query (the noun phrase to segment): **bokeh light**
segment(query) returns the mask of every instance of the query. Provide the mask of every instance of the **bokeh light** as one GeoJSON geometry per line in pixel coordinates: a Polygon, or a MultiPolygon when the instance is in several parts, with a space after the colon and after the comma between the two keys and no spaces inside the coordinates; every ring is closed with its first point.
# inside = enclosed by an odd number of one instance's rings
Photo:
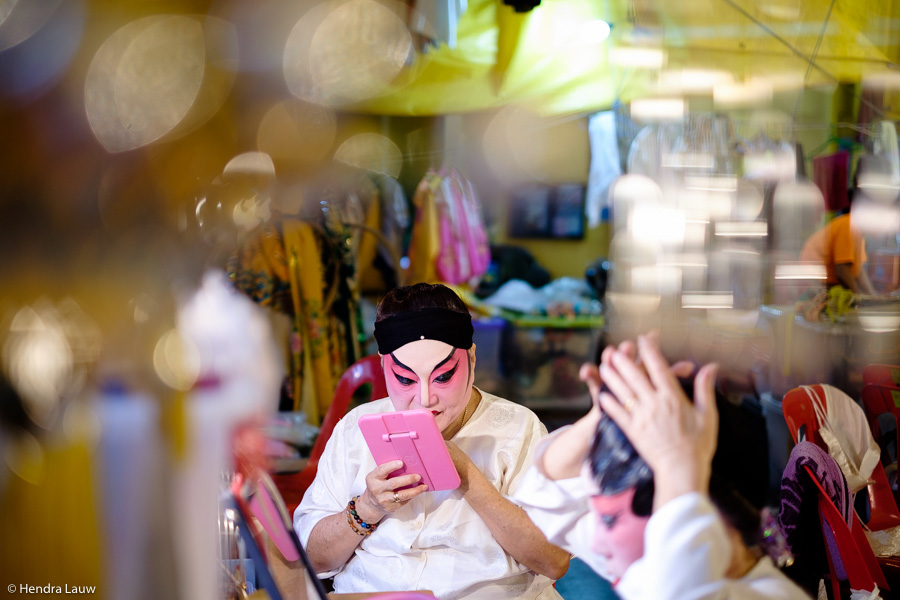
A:
{"type": "Polygon", "coordinates": [[[160,337],[154,349],[153,356],[153,365],[156,373],[160,380],[168,386],[176,390],[186,391],[192,387],[197,380],[201,367],[199,354],[196,348],[191,344],[175,329],[171,329],[160,337]]]}
{"type": "Polygon", "coordinates": [[[806,263],[784,263],[776,265],[775,271],[774,275],[775,279],[792,280],[819,280],[824,281],[826,277],[825,265],[815,264],[807,264],[806,263]]]}
{"type": "Polygon", "coordinates": [[[0,51],[8,49],[25,41],[31,37],[42,27],[47,23],[62,3],[62,0],[29,1],[25,0],[4,0],[0,5],[0,51]]]}
{"type": "Polygon", "coordinates": [[[167,136],[171,138],[191,130],[211,116],[221,105],[231,86],[237,59],[236,39],[231,25],[218,19],[157,15],[137,20],[121,28],[105,41],[92,60],[85,83],[85,105],[90,126],[100,143],[110,152],[122,152],[150,144],[167,136]]]}
{"type": "Polygon", "coordinates": [[[396,178],[400,173],[402,166],[402,153],[395,143],[385,136],[373,133],[363,133],[352,136],[342,143],[334,154],[334,159],[343,163],[365,169],[386,174],[396,178]]]}
{"type": "Polygon", "coordinates": [[[605,21],[597,19],[582,23],[578,28],[576,35],[579,45],[591,45],[598,44],[606,40],[610,34],[610,25],[605,21]]]}
{"type": "Polygon", "coordinates": [[[27,306],[18,310],[12,318],[7,338],[2,349],[3,366],[8,378],[21,397],[27,414],[34,423],[45,428],[50,428],[65,391],[69,390],[74,370],[74,356],[61,323],[49,307],[43,305],[37,309],[27,306]]]}
{"type": "Polygon", "coordinates": [[[746,222],[742,221],[730,222],[725,221],[715,223],[715,236],[720,237],[748,237],[755,238],[767,236],[767,223],[764,221],[758,221],[746,222]]]}
{"type": "Polygon", "coordinates": [[[710,309],[719,310],[732,308],[734,304],[734,299],[733,294],[726,292],[695,292],[691,293],[685,293],[681,295],[682,308],[691,309],[710,309]]]}
{"type": "Polygon", "coordinates": [[[758,9],[764,14],[777,19],[787,21],[795,20],[801,17],[801,0],[767,0],[758,4],[758,9]]]}
{"type": "Polygon", "coordinates": [[[662,48],[642,47],[615,47],[610,50],[609,55],[609,63],[619,67],[630,68],[660,69],[665,66],[667,58],[667,54],[662,48]]]}
{"type": "Polygon", "coordinates": [[[886,236],[900,234],[900,207],[895,203],[887,203],[871,199],[866,195],[858,195],[854,202],[850,217],[852,226],[856,228],[863,236],[886,236]]]}
{"type": "Polygon", "coordinates": [[[631,117],[637,121],[649,122],[650,121],[670,121],[679,120],[683,118],[685,114],[685,101],[680,98],[648,98],[644,99],[637,99],[632,102],[630,110],[631,117]]]}
{"type": "Polygon", "coordinates": [[[326,107],[299,101],[282,101],[272,106],[262,118],[257,133],[257,146],[259,150],[270,155],[275,163],[284,165],[287,170],[305,170],[320,165],[323,160],[331,156],[336,134],[336,119],[333,111],[326,107]]]}
{"type": "Polygon", "coordinates": [[[616,230],[627,227],[629,213],[634,207],[644,204],[655,206],[663,205],[665,201],[661,188],[652,178],[642,175],[628,174],[620,177],[613,183],[609,191],[610,203],[613,210],[613,219],[616,230]]]}
{"type": "Polygon", "coordinates": [[[661,298],[660,294],[649,294],[622,292],[608,292],[606,296],[607,301],[614,312],[625,317],[631,317],[651,314],[656,312],[660,308],[661,298]]]}
{"type": "Polygon", "coordinates": [[[883,90],[895,90],[900,89],[900,73],[896,70],[878,70],[863,74],[861,81],[863,87],[868,89],[883,90]]]}
{"type": "Polygon", "coordinates": [[[858,317],[860,325],[864,330],[874,333],[888,333],[900,330],[900,312],[896,307],[890,306],[880,307],[882,308],[874,307],[870,308],[862,307],[858,308],[858,317]]]}
{"type": "Polygon", "coordinates": [[[393,7],[371,0],[344,0],[316,5],[298,21],[287,41],[284,54],[284,77],[289,89],[296,97],[312,102],[330,105],[345,105],[375,96],[386,88],[408,62],[413,48],[412,39],[406,24],[393,7]]]}
{"type": "Polygon", "coordinates": [[[644,293],[664,295],[676,294],[682,289],[683,273],[680,268],[658,265],[636,266],[632,268],[630,274],[632,291],[638,293],[644,293]]]}
{"type": "Polygon", "coordinates": [[[733,84],[733,76],[729,73],[724,71],[700,69],[677,69],[679,70],[660,71],[659,76],[658,89],[663,93],[670,94],[711,92],[716,86],[733,84]]]}
{"type": "Polygon", "coordinates": [[[69,399],[76,397],[85,384],[88,371],[94,366],[101,354],[102,334],[97,325],[73,298],[67,297],[55,304],[45,299],[17,309],[7,315],[8,327],[2,349],[2,363],[4,372],[22,400],[25,411],[33,423],[44,428],[51,428],[59,416],[58,410],[69,399]]]}
{"type": "Polygon", "coordinates": [[[773,221],[776,225],[773,232],[772,249],[780,259],[791,261],[798,257],[804,243],[818,228],[825,210],[825,202],[821,191],[816,185],[807,180],[792,182],[782,182],[775,189],[772,203],[773,221]]]}
{"type": "Polygon", "coordinates": [[[685,217],[684,212],[678,209],[647,206],[638,206],[633,209],[629,218],[629,231],[637,243],[650,243],[655,242],[663,244],[678,245],[683,244],[685,237],[685,217]]]}
{"type": "MultiPolygon", "coordinates": [[[[275,179],[275,166],[270,156],[261,152],[245,152],[231,159],[226,165],[221,176],[213,184],[228,182],[234,190],[230,193],[233,197],[230,221],[240,229],[249,230],[263,222],[268,221],[271,216],[270,204],[271,200],[270,189],[275,179]]],[[[196,213],[200,217],[200,206],[198,202],[196,213]]],[[[217,201],[222,203],[222,197],[217,201]]]]}
{"type": "Polygon", "coordinates": [[[579,131],[575,131],[575,121],[558,122],[542,116],[529,109],[515,105],[509,105],[491,115],[489,122],[482,128],[481,146],[482,154],[494,177],[510,187],[536,182],[558,183],[566,180],[577,181],[581,176],[580,163],[572,160],[569,152],[560,152],[561,148],[574,150],[586,142],[579,131]]]}
{"type": "Polygon", "coordinates": [[[2,445],[2,451],[4,455],[4,462],[11,472],[30,484],[37,485],[42,483],[45,470],[45,455],[40,443],[35,436],[25,430],[19,430],[9,444],[2,445]]]}
{"type": "Polygon", "coordinates": [[[711,219],[731,217],[735,209],[738,186],[738,181],[736,177],[728,175],[686,175],[684,181],[684,187],[678,190],[678,206],[693,220],[707,222],[711,219]]]}
{"type": "Polygon", "coordinates": [[[26,99],[46,89],[63,76],[65,70],[74,59],[83,35],[85,16],[83,0],[61,0],[17,1],[7,0],[0,3],[0,96],[12,96],[26,99]]]}
{"type": "Polygon", "coordinates": [[[714,104],[717,109],[724,109],[744,107],[753,107],[767,104],[773,99],[774,90],[772,82],[764,78],[749,78],[742,83],[724,82],[716,83],[713,88],[713,94],[714,104]]]}
{"type": "Polygon", "coordinates": [[[229,161],[223,170],[223,175],[230,175],[243,174],[259,176],[266,178],[274,178],[275,174],[275,166],[270,156],[263,152],[246,152],[236,156],[229,161]]]}

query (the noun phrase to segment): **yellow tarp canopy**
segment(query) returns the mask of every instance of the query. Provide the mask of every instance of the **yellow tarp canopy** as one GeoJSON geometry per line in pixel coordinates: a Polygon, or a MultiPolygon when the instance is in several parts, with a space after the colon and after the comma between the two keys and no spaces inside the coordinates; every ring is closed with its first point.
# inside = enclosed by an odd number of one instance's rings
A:
{"type": "Polygon", "coordinates": [[[393,115],[432,115],[480,110],[515,103],[548,116],[592,111],[609,107],[612,102],[668,92],[659,88],[656,71],[609,65],[609,49],[654,37],[668,55],[667,69],[712,69],[730,73],[738,84],[752,77],[773,77],[778,86],[789,80],[795,86],[856,82],[867,72],[884,70],[889,62],[897,59],[900,0],[877,0],[873,2],[835,1],[829,13],[829,3],[816,0],[696,0],[692,2],[649,0],[599,2],[595,0],[546,0],[532,11],[520,15],[498,0],[470,0],[458,23],[457,44],[453,49],[444,44],[423,54],[399,75],[385,93],[353,107],[360,111],[393,115]],[[612,37],[599,44],[588,37],[585,23],[602,19],[613,25],[612,37]],[[816,66],[808,70],[810,57],[816,55],[816,66]]]}

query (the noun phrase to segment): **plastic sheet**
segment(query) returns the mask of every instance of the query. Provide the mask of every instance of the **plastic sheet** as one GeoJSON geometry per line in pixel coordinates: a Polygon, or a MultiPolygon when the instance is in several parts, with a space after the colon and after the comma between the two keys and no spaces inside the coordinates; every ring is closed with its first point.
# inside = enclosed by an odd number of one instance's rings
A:
{"type": "Polygon", "coordinates": [[[865,533],[877,557],[878,556],[900,556],[900,526],[878,531],[870,531],[866,530],[865,533]]]}

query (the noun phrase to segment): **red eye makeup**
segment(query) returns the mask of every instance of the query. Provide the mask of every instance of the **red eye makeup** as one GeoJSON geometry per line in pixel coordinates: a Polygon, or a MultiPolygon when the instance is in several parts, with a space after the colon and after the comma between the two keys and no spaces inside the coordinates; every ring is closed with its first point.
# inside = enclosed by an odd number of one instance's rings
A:
{"type": "Polygon", "coordinates": [[[471,394],[471,369],[467,350],[455,348],[434,340],[423,340],[411,343],[384,357],[385,379],[389,395],[396,410],[425,409],[432,412],[442,432],[462,416],[471,394]]]}

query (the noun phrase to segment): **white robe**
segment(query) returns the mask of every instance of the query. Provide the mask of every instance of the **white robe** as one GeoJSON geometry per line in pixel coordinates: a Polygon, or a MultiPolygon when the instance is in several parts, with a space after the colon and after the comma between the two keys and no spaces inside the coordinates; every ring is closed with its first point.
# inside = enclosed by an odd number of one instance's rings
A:
{"type": "MultiPolygon", "coordinates": [[[[456,490],[424,493],[381,521],[373,534],[362,541],[349,561],[339,569],[319,574],[323,577],[334,576],[335,591],[340,593],[390,591],[431,590],[440,599],[559,598],[550,579],[534,573],[510,557],[494,539],[484,522],[456,490]]],[[[546,429],[532,412],[522,406],[481,391],[482,400],[470,419],[452,440],[504,496],[512,495],[531,461],[534,447],[546,434],[546,429]]],[[[294,514],[294,527],[303,544],[307,544],[312,530],[321,519],[343,511],[351,498],[366,491],[365,477],[376,465],[358,427],[358,420],[361,415],[394,411],[390,399],[383,399],[362,405],[351,411],[336,426],[320,460],[317,476],[294,514]]]]}
{"type": "Polygon", "coordinates": [[[762,557],[749,572],[739,579],[731,579],[724,576],[731,560],[732,549],[721,516],[705,494],[692,493],[677,497],[656,511],[648,522],[645,532],[645,552],[643,557],[629,567],[615,590],[624,600],[706,600],[719,599],[742,600],[808,600],[809,596],[776,568],[769,557],[762,557]]]}
{"type": "MultiPolygon", "coordinates": [[[[644,556],[629,567],[614,589],[625,600],[808,600],[808,595],[777,569],[768,557],[764,557],[741,579],[727,579],[725,573],[730,564],[732,549],[723,520],[706,495],[692,492],[667,503],[652,515],[646,527],[644,556]]],[[[592,552],[591,543],[597,524],[588,501],[594,487],[585,476],[556,481],[548,479],[536,465],[527,472],[513,499],[522,507],[553,544],[559,545],[585,562],[603,577],[610,578],[604,569],[604,559],[592,552]]],[[[540,443],[535,455],[540,458],[552,437],[540,443]]]]}

